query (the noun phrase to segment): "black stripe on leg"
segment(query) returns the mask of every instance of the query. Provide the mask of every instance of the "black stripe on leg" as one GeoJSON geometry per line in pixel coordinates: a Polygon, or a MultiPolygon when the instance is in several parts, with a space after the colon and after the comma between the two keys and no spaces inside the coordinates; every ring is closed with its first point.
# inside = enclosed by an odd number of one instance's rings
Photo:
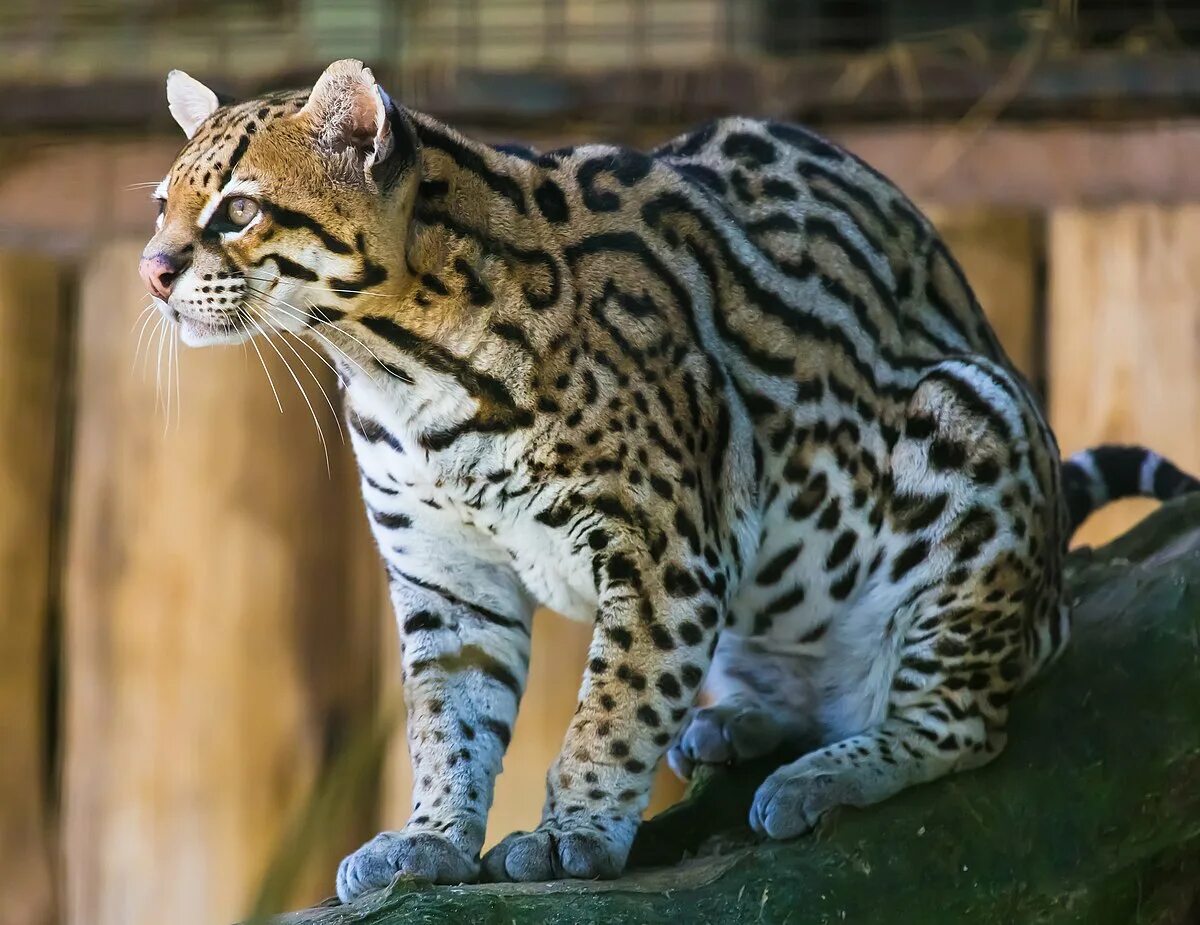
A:
{"type": "Polygon", "coordinates": [[[500,742],[503,747],[507,748],[511,740],[511,728],[508,723],[489,717],[485,717],[481,722],[482,727],[494,735],[500,742]]]}
{"type": "Polygon", "coordinates": [[[419,578],[410,574],[397,570],[395,574],[399,578],[417,587],[430,592],[440,597],[450,604],[465,608],[487,622],[500,627],[519,630],[528,634],[528,628],[524,622],[506,617],[489,609],[465,600],[439,585],[419,578]]]}
{"type": "Polygon", "coordinates": [[[522,691],[520,680],[504,665],[480,646],[466,645],[458,652],[435,658],[420,660],[410,664],[409,675],[415,678],[434,667],[439,667],[449,675],[474,669],[508,689],[519,701],[522,691]]]}

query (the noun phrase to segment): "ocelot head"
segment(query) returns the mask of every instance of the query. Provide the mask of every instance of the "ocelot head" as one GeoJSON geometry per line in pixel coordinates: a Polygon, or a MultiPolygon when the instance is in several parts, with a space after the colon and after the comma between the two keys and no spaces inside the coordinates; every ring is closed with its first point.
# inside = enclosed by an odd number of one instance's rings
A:
{"type": "Polygon", "coordinates": [[[239,103],[223,103],[211,89],[181,71],[172,71],[167,80],[168,108],[189,139],[153,195],[160,205],[156,231],[143,252],[139,272],[162,313],[180,325],[183,341],[192,345],[237,342],[271,327],[300,331],[316,320],[327,304],[352,305],[355,293],[386,289],[390,275],[403,272],[403,229],[418,178],[416,138],[411,124],[360,61],[346,60],[330,65],[310,91],[281,92],[239,103]]]}

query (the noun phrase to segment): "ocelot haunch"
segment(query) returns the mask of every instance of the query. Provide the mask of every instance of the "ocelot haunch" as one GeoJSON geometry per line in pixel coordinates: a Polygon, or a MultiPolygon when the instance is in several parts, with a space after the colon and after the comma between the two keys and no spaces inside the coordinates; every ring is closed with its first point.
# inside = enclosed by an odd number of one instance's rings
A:
{"type": "Polygon", "coordinates": [[[393,101],[359,61],[331,64],[312,89],[228,104],[182,71],[168,77],[168,103],[189,139],[155,194],[162,212],[139,269],[157,304],[189,345],[235,343],[271,330],[306,334],[339,371],[367,512],[387,569],[399,629],[414,785],[412,816],[401,830],[381,833],[341,863],[336,890],[345,901],[405,873],[441,882],[611,877],[621,873],[661,758],[686,775],[699,763],[744,760],[808,742],[802,757],[775,770],[757,792],[749,818],[754,830],[779,840],[807,832],[834,807],[871,805],[915,784],[988,763],[1003,749],[1010,698],[1065,647],[1070,623],[1062,566],[1072,528],[1106,499],[1136,493],[1166,498],[1200,486],[1164,459],[1138,447],[1104,447],[1063,462],[1037,403],[996,340],[958,266],[926,218],[885,178],[838,146],[792,124],[724,118],[648,153],[599,144],[543,152],[482,144],[393,101]],[[542,821],[481,855],[488,808],[527,676],[533,611],[538,602],[595,627],[575,713],[548,778],[542,821]]]}

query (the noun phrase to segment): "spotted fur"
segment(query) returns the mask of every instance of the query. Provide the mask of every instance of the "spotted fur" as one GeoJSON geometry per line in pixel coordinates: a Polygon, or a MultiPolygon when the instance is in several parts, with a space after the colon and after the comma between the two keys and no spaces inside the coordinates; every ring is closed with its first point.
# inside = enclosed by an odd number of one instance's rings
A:
{"type": "Polygon", "coordinates": [[[188,141],[160,191],[166,210],[145,259],[173,268],[163,309],[194,343],[245,339],[259,326],[308,334],[340,373],[367,512],[387,569],[401,637],[414,780],[413,817],[345,859],[337,879],[344,900],[386,883],[397,870],[447,883],[475,879],[494,783],[524,690],[535,601],[595,625],[577,710],[547,781],[544,816],[535,830],[506,837],[481,863],[486,877],[519,880],[617,875],[623,866],[658,762],[668,752],[679,771],[807,742],[813,750],[777,770],[758,791],[750,821],[776,839],[806,832],[832,807],[871,804],[913,784],[988,762],[1001,750],[1010,698],[1065,646],[1070,621],[1061,572],[1071,526],[1107,493],[1197,487],[1173,470],[1139,468],[1137,486],[1104,482],[1105,450],[1062,471],[1055,442],[1028,388],[1002,352],[957,265],[928,222],[890,182],[844,150],[797,126],[737,118],[718,121],[647,154],[598,144],[546,152],[492,148],[392,102],[358,62],[338,62],[312,89],[221,107],[185,76],[172,76],[188,141]],[[260,212],[246,228],[227,227],[229,196],[252,197],[260,212]],[[705,677],[716,704],[694,710],[705,677]]]}

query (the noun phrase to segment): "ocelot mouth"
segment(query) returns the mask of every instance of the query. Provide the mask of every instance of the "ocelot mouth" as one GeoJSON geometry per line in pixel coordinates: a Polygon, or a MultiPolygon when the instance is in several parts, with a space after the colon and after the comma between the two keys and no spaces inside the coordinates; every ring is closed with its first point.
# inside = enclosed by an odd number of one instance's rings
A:
{"type": "Polygon", "coordinates": [[[190,346],[200,346],[221,343],[237,343],[251,336],[243,325],[231,319],[227,320],[221,318],[201,320],[168,308],[167,315],[179,324],[181,337],[184,343],[190,346]]]}

